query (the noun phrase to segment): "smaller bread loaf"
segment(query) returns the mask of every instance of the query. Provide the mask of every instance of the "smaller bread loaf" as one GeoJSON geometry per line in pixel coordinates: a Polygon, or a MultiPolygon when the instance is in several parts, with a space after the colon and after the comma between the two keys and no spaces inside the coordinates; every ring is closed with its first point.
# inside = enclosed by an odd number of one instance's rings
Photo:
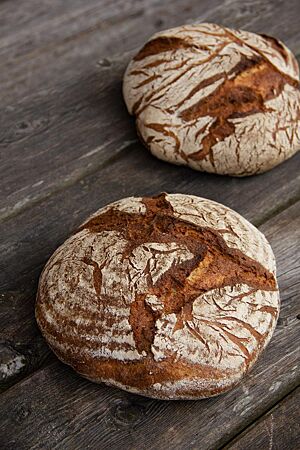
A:
{"type": "Polygon", "coordinates": [[[89,219],[55,252],[46,265],[40,278],[36,306],[36,318],[43,335],[58,357],[88,379],[113,385],[131,392],[162,399],[194,399],[212,396],[229,390],[247,373],[271,338],[279,312],[279,296],[275,275],[275,261],[271,248],[263,235],[241,216],[224,206],[210,200],[182,194],[163,194],[150,198],[126,198],[99,210],[89,219]]]}
{"type": "Polygon", "coordinates": [[[136,55],[130,63],[124,77],[123,92],[128,111],[135,116],[138,133],[146,146],[158,158],[177,164],[187,165],[201,171],[238,176],[244,176],[265,172],[292,156],[300,148],[300,109],[299,70],[295,57],[283,43],[270,36],[226,28],[218,25],[205,23],[196,25],[187,25],[163,31],[154,35],[136,55]]]}

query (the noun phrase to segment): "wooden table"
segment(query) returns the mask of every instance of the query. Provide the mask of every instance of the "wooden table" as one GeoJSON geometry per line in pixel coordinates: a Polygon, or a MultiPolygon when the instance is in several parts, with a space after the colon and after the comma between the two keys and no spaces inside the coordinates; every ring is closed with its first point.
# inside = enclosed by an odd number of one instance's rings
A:
{"type": "Polygon", "coordinates": [[[184,0],[63,0],[8,0],[0,2],[1,175],[0,214],[1,293],[0,328],[1,427],[0,448],[4,450],[43,449],[216,449],[224,446],[231,449],[300,449],[299,410],[300,397],[299,390],[300,285],[299,281],[300,207],[300,154],[265,175],[241,179],[209,175],[161,162],[150,155],[137,140],[134,123],[125,110],[121,93],[122,74],[133,52],[155,31],[190,21],[215,21],[225,25],[272,34],[283,39],[300,58],[299,0],[282,1],[278,0],[184,0]],[[161,191],[190,193],[222,202],[238,211],[260,228],[270,241],[276,255],[282,304],[278,325],[271,343],[253,370],[237,388],[225,395],[202,401],[172,402],[152,400],[86,381],[56,359],[43,340],[34,320],[34,302],[38,276],[47,259],[85,217],[108,202],[125,196],[155,194],[161,191]]]}

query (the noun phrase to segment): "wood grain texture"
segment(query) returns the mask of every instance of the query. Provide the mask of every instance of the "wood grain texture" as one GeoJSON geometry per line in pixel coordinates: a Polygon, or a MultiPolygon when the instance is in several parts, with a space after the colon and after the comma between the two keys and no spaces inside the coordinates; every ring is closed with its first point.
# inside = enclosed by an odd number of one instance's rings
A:
{"type": "MultiPolygon", "coordinates": [[[[224,7],[212,5],[211,10],[206,3],[193,1],[183,12],[179,3],[172,6],[172,15],[168,4],[152,6],[147,15],[137,18],[137,22],[128,24],[124,19],[124,36],[119,24],[112,24],[103,32],[96,30],[90,34],[80,34],[77,40],[67,39],[58,46],[54,46],[17,61],[6,70],[1,71],[2,104],[0,145],[2,162],[0,171],[3,187],[0,197],[0,209],[2,218],[12,214],[63,187],[66,182],[71,183],[92,167],[101,164],[118,151],[129,141],[136,139],[133,123],[126,114],[121,97],[121,78],[131,54],[116,58],[112,55],[143,44],[145,38],[158,29],[175,25],[199,17],[203,20],[219,21],[226,25],[232,25],[232,12],[240,16],[236,26],[250,27],[254,31],[274,33],[296,51],[300,52],[300,35],[298,23],[272,2],[265,2],[262,7],[255,1],[244,7],[237,1],[230,2],[224,7]],[[279,11],[281,16],[280,31],[275,28],[279,11]],[[105,39],[112,47],[105,51],[105,39]],[[97,67],[96,62],[101,58],[102,67],[97,67]],[[134,33],[130,39],[129,29],[134,33]],[[264,25],[268,18],[268,28],[264,25]]],[[[47,34],[49,24],[45,23],[42,34],[47,34]]],[[[298,1],[290,6],[297,10],[298,1]]],[[[98,12],[101,19],[101,7],[98,12]]],[[[58,19],[57,27],[61,26],[58,19]]]]}
{"type": "MultiPolygon", "coordinates": [[[[3,21],[9,20],[10,28],[19,31],[14,33],[6,33],[0,41],[0,54],[3,59],[5,70],[1,74],[1,83],[11,87],[12,91],[6,94],[21,92],[25,93],[29,88],[41,86],[48,80],[52,85],[60,79],[59,67],[68,68],[67,74],[78,74],[78,70],[88,67],[87,63],[94,65],[98,58],[110,57],[115,54],[121,54],[125,51],[135,47],[154,31],[201,15],[208,11],[210,3],[206,0],[200,3],[195,0],[188,0],[183,7],[179,0],[166,0],[163,4],[156,0],[145,1],[129,0],[119,0],[112,2],[108,0],[90,0],[86,2],[80,0],[64,2],[63,6],[56,1],[49,5],[47,0],[40,3],[35,0],[31,0],[23,9],[28,20],[24,23],[22,16],[14,15],[11,10],[16,8],[11,5],[10,11],[3,11],[3,21]],[[40,65],[47,62],[47,71],[40,65]],[[14,83],[9,77],[14,74],[14,83]],[[44,14],[48,7],[50,14],[44,14]],[[82,65],[85,60],[86,66],[82,65]]],[[[222,0],[215,0],[213,8],[222,4],[222,0]]]]}
{"type": "MultiPolygon", "coordinates": [[[[237,0],[224,1],[220,0],[196,2],[195,0],[187,0],[184,5],[178,0],[171,2],[167,0],[162,3],[157,0],[142,1],[134,0],[119,0],[112,2],[108,0],[91,0],[87,2],[83,0],[66,1],[62,2],[55,0],[51,2],[47,0],[30,0],[25,4],[20,0],[12,2],[3,2],[1,6],[0,33],[1,55],[6,56],[6,63],[15,64],[25,57],[35,57],[39,54],[73,39],[77,39],[104,30],[106,35],[100,43],[111,41],[110,50],[115,48],[112,41],[121,40],[126,29],[125,43],[118,42],[118,47],[125,45],[131,40],[132,48],[139,46],[134,44],[134,40],[139,36],[140,44],[148,36],[151,29],[165,29],[177,23],[191,22],[196,20],[201,21],[218,21],[227,26],[234,25],[239,28],[259,23],[257,31],[263,32],[267,22],[272,33],[290,33],[288,25],[296,25],[296,17],[291,17],[290,11],[284,10],[280,2],[272,2],[268,0],[262,4],[257,0],[251,0],[244,4],[237,0]],[[282,30],[278,30],[274,18],[279,11],[281,15],[282,30]],[[177,22],[180,14],[182,19],[177,22]]],[[[292,0],[291,7],[295,13],[298,5],[296,1],[292,0]]]]}
{"type": "Polygon", "coordinates": [[[167,449],[172,441],[172,448],[215,448],[226,443],[253,420],[276,402],[299,382],[299,348],[298,343],[300,331],[299,310],[299,265],[294,263],[297,258],[297,250],[294,244],[300,233],[299,220],[299,204],[295,204],[260,227],[271,242],[277,258],[279,287],[281,291],[282,307],[279,322],[269,347],[253,370],[237,388],[227,394],[214,399],[196,402],[180,402],[172,403],[145,399],[111,388],[86,382],[60,363],[56,363],[38,372],[1,395],[1,438],[7,449],[38,447],[39,443],[46,442],[48,448],[80,449],[84,445],[104,448],[121,448],[125,440],[128,449],[139,448],[167,449]],[[13,427],[14,433],[8,436],[4,430],[13,427]],[[31,432],[33,425],[36,432],[31,432]],[[280,232],[284,227],[285,233],[280,232]]]}
{"type": "Polygon", "coordinates": [[[300,389],[299,387],[281,401],[273,408],[264,415],[256,422],[247,429],[235,440],[224,448],[224,450],[239,450],[268,449],[280,450],[284,449],[293,450],[299,449],[300,443],[300,426],[299,422],[300,410],[300,389]]]}
{"type": "Polygon", "coordinates": [[[159,161],[153,157],[139,144],[134,144],[123,149],[119,156],[104,167],[68,186],[67,179],[64,186],[44,201],[35,204],[18,215],[18,221],[14,217],[2,223],[0,241],[1,260],[0,285],[1,289],[15,289],[16,283],[27,283],[32,277],[36,278],[42,266],[50,255],[85,218],[99,208],[110,202],[129,195],[152,195],[164,191],[186,193],[206,197],[224,204],[236,210],[249,220],[258,223],[288,202],[293,201],[299,196],[299,176],[300,154],[263,176],[239,180],[197,173],[189,169],[176,167],[159,161]],[[271,184],[276,178],[276,185],[271,184]]]}

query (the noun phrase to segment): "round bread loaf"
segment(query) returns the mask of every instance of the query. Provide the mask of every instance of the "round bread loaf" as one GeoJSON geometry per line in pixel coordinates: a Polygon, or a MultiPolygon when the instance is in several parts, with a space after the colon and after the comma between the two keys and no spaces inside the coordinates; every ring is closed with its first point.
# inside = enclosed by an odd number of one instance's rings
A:
{"type": "Polygon", "coordinates": [[[265,172],[292,156],[300,148],[300,109],[299,70],[295,57],[281,42],[271,37],[205,23],[197,25],[186,25],[155,34],[131,61],[124,76],[123,92],[128,111],[135,116],[138,133],[146,146],[158,158],[177,164],[187,165],[201,171],[238,176],[244,176],[265,172]]]}
{"type": "Polygon", "coordinates": [[[116,386],[131,392],[162,399],[194,399],[216,395],[233,387],[251,367],[270,339],[276,324],[279,310],[279,296],[275,275],[275,260],[270,245],[258,230],[238,214],[226,207],[213,201],[189,195],[175,194],[162,194],[152,198],[126,198],[99,210],[88,220],[55,252],[46,265],[40,278],[36,307],[36,317],[40,328],[50,346],[60,359],[90,380],[116,386]]]}

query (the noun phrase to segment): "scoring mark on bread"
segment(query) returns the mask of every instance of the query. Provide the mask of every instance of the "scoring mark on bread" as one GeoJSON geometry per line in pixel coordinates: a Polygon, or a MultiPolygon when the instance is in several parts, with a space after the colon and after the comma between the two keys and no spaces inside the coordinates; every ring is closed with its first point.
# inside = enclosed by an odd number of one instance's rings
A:
{"type": "Polygon", "coordinates": [[[293,54],[280,42],[273,38],[239,30],[232,30],[212,24],[203,24],[196,26],[183,26],[157,34],[146,44],[129,65],[124,78],[124,95],[129,112],[136,116],[138,133],[143,143],[158,157],[179,164],[187,164],[196,169],[238,175],[245,175],[265,171],[295,153],[300,143],[300,136],[296,125],[300,119],[298,104],[300,100],[298,66],[293,54]],[[258,152],[253,130],[257,130],[264,152],[258,152]],[[249,150],[244,141],[241,148],[240,143],[248,135],[249,150]],[[288,142],[285,137],[286,132],[289,136],[288,142]]]}
{"type": "MultiPolygon", "coordinates": [[[[138,61],[150,56],[157,55],[164,52],[170,51],[174,51],[178,49],[187,48],[191,48],[195,46],[187,41],[187,40],[175,37],[159,37],[149,41],[144,46],[138,53],[134,58],[135,61],[138,61]]],[[[147,67],[154,67],[152,65],[147,67]]]]}
{"type": "MultiPolygon", "coordinates": [[[[164,194],[154,198],[143,198],[146,213],[137,215],[113,208],[87,222],[83,228],[95,233],[111,230],[120,233],[127,244],[122,253],[121,259],[128,262],[128,274],[131,284],[135,282],[133,274],[142,269],[138,274],[144,277],[144,293],[137,290],[131,303],[129,322],[131,326],[138,352],[145,352],[152,357],[152,345],[155,339],[156,323],[161,317],[172,314],[176,315],[177,331],[186,321],[191,320],[192,303],[199,297],[209,291],[239,284],[244,284],[252,288],[251,292],[258,290],[276,290],[275,277],[259,263],[244,254],[239,250],[228,247],[221,233],[211,229],[197,226],[175,216],[171,205],[164,194]]],[[[224,325],[220,329],[228,338],[230,333],[224,325]]]]}
{"type": "Polygon", "coordinates": [[[269,246],[261,234],[242,218],[227,208],[211,201],[191,196],[162,194],[153,198],[125,199],[101,210],[90,218],[51,258],[41,278],[36,310],[38,321],[50,345],[58,356],[86,376],[99,381],[115,378],[116,382],[127,385],[129,371],[132,385],[146,390],[155,383],[174,382],[174,390],[183,378],[192,377],[195,389],[202,387],[210,376],[215,377],[214,394],[224,389],[225,378],[229,376],[232,382],[253,363],[269,339],[278,315],[278,296],[273,257],[269,246]],[[176,363],[176,371],[171,369],[176,363]]]}

